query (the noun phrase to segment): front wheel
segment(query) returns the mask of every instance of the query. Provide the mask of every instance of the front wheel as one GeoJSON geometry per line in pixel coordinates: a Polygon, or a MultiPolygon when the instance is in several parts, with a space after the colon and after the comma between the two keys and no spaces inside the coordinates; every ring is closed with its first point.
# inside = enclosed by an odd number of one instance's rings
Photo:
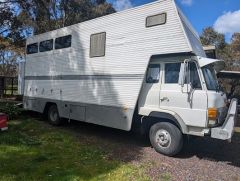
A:
{"type": "Polygon", "coordinates": [[[170,123],[166,122],[160,122],[155,124],[150,128],[150,130],[149,135],[151,144],[156,151],[162,154],[169,156],[173,156],[177,154],[181,151],[183,144],[183,136],[181,132],[178,127],[170,123]]]}

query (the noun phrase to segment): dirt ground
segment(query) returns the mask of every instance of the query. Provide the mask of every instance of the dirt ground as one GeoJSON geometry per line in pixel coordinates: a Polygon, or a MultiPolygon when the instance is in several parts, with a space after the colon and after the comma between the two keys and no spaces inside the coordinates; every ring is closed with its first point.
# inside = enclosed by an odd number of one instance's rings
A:
{"type": "Polygon", "coordinates": [[[109,153],[109,158],[117,159],[134,164],[140,165],[144,164],[145,166],[146,174],[153,180],[159,180],[159,175],[164,175],[171,180],[224,180],[229,181],[233,180],[240,181],[240,132],[236,133],[231,143],[207,138],[195,138],[185,143],[184,148],[180,154],[174,158],[164,156],[155,152],[153,148],[150,145],[149,141],[141,139],[131,132],[126,132],[94,125],[75,122],[72,122],[59,129],[65,129],[75,133],[79,140],[88,144],[95,144],[104,149],[109,153]]]}

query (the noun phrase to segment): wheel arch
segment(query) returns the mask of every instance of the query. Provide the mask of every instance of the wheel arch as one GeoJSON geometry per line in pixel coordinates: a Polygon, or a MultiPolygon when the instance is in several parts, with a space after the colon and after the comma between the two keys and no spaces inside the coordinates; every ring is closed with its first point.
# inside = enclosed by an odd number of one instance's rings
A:
{"type": "Polygon", "coordinates": [[[44,107],[43,114],[46,115],[48,114],[48,109],[51,107],[49,106],[56,105],[58,109],[58,105],[54,102],[46,102],[44,107]]]}
{"type": "Polygon", "coordinates": [[[163,112],[152,111],[147,117],[143,117],[142,123],[145,128],[145,129],[149,130],[152,125],[159,122],[168,122],[173,124],[178,127],[183,134],[186,134],[187,132],[187,127],[186,125],[181,118],[176,115],[173,115],[169,113],[163,112]]]}

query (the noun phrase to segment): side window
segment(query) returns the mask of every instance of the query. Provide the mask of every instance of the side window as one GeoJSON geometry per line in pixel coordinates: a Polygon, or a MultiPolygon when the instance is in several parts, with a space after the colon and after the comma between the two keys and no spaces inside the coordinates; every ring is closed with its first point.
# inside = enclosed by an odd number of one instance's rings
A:
{"type": "Polygon", "coordinates": [[[181,63],[166,63],[165,66],[165,83],[168,84],[177,84],[179,81],[179,75],[180,71],[181,63]]]}
{"type": "Polygon", "coordinates": [[[48,40],[40,42],[39,47],[39,51],[42,52],[51,51],[53,48],[53,40],[51,39],[52,40],[48,40]]]}
{"type": "Polygon", "coordinates": [[[91,35],[90,40],[90,58],[97,57],[101,57],[105,56],[106,40],[106,32],[102,32],[104,33],[100,33],[91,35]]]}
{"type": "Polygon", "coordinates": [[[38,53],[38,43],[35,43],[27,45],[27,54],[31,54],[38,53]]]}
{"type": "Polygon", "coordinates": [[[158,64],[150,64],[147,71],[146,82],[147,83],[158,83],[160,78],[160,65],[158,64]]]}
{"type": "Polygon", "coordinates": [[[190,70],[190,81],[192,85],[193,88],[196,89],[202,89],[200,80],[199,75],[198,73],[196,64],[194,62],[190,62],[189,66],[190,70]]]}
{"type": "Polygon", "coordinates": [[[72,35],[66,35],[68,36],[59,37],[55,39],[55,49],[59,49],[71,47],[72,35]]]}
{"type": "Polygon", "coordinates": [[[146,20],[146,27],[149,27],[161,25],[165,24],[167,19],[167,15],[166,13],[162,13],[160,14],[159,14],[147,17],[146,20]]]}

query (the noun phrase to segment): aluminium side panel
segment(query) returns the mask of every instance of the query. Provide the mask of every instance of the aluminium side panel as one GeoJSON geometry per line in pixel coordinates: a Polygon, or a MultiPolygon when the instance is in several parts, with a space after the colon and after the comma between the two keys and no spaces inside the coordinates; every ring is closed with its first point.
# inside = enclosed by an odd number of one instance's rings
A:
{"type": "Polygon", "coordinates": [[[173,0],[162,0],[142,6],[99,18],[29,38],[27,41],[28,44],[50,39],[70,34],[72,35],[72,47],[53,51],[29,55],[26,62],[25,97],[35,98],[39,98],[47,100],[56,100],[68,104],[79,104],[79,106],[85,105],[87,111],[83,111],[85,115],[85,121],[125,130],[130,130],[132,118],[141,88],[146,69],[152,55],[178,53],[191,51],[181,26],[175,4],[173,0]],[[104,57],[90,58],[90,35],[101,32],[106,32],[106,51],[104,57]],[[145,26],[146,17],[158,14],[163,12],[167,13],[167,23],[163,25],[147,28],[145,26]]]}
{"type": "Polygon", "coordinates": [[[188,41],[189,45],[192,50],[193,53],[198,56],[205,57],[206,57],[206,55],[200,40],[199,36],[197,32],[192,26],[186,17],[180,9],[178,8],[179,17],[185,33],[186,39],[188,41]]]}

